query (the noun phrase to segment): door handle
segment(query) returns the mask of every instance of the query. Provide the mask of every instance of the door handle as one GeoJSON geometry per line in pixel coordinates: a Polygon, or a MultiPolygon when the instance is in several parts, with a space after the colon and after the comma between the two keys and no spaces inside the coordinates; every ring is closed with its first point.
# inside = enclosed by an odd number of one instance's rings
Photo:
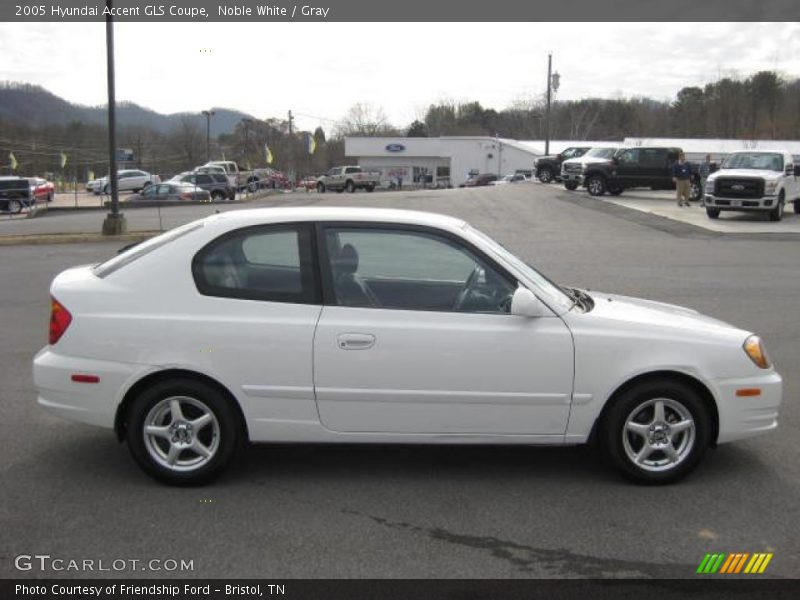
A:
{"type": "Polygon", "coordinates": [[[337,344],[340,349],[347,350],[361,350],[368,349],[374,346],[376,340],[375,336],[371,334],[355,333],[342,333],[337,336],[337,344]]]}

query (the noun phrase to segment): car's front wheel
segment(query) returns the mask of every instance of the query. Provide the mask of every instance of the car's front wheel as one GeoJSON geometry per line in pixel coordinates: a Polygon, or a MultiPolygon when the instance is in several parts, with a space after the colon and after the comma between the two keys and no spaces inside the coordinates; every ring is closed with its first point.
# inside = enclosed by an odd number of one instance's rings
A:
{"type": "Polygon", "coordinates": [[[564,181],[564,186],[567,190],[572,191],[576,190],[578,186],[578,182],[574,181],[564,181]]]}
{"type": "Polygon", "coordinates": [[[666,484],[674,482],[684,477],[699,464],[709,445],[712,432],[712,424],[708,409],[703,400],[693,388],[680,381],[661,380],[641,383],[632,387],[613,400],[601,423],[601,447],[610,463],[632,481],[643,484],[666,484]]]}
{"type": "Polygon", "coordinates": [[[548,184],[552,182],[554,178],[554,174],[552,170],[548,167],[542,167],[537,170],[536,175],[540,182],[543,183],[548,184]]]}
{"type": "Polygon", "coordinates": [[[605,179],[601,176],[597,175],[592,175],[587,181],[586,186],[588,191],[590,195],[595,196],[601,196],[606,193],[607,188],[605,179]]]}
{"type": "Polygon", "coordinates": [[[706,207],[706,212],[708,217],[712,219],[718,219],[720,214],[720,209],[716,208],[706,207]]]}
{"type": "Polygon", "coordinates": [[[205,483],[220,474],[231,461],[242,438],[240,423],[230,401],[212,386],[190,379],[175,379],[161,382],[147,389],[136,398],[129,409],[126,431],[127,442],[133,457],[145,472],[159,481],[175,485],[196,485],[205,483]]]}

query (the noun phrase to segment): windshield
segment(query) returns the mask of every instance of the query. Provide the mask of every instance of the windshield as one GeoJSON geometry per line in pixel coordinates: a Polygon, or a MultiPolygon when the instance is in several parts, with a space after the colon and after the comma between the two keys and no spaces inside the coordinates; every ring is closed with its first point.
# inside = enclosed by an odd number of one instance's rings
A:
{"type": "Polygon", "coordinates": [[[541,299],[557,312],[569,310],[575,303],[561,288],[508,250],[501,244],[492,238],[467,224],[467,230],[477,236],[504,260],[521,272],[536,285],[537,290],[541,292],[541,299]]]}
{"type": "Polygon", "coordinates": [[[607,158],[611,158],[614,154],[616,152],[616,148],[610,147],[596,147],[591,149],[587,152],[586,156],[590,157],[607,158]]]}
{"type": "Polygon", "coordinates": [[[735,153],[728,156],[723,163],[721,169],[753,169],[779,171],[783,171],[783,158],[782,154],[776,153],[735,153]]]}

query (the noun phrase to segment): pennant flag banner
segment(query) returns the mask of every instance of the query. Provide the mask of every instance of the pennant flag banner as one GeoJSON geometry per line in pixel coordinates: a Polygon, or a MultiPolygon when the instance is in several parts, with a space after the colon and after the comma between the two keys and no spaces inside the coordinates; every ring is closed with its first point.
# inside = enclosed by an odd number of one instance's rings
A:
{"type": "Polygon", "coordinates": [[[307,135],[307,146],[308,152],[309,154],[313,154],[316,148],[316,142],[313,135],[309,133],[305,135],[307,135]]]}
{"type": "Polygon", "coordinates": [[[95,179],[95,175],[93,171],[91,170],[89,170],[87,174],[87,177],[89,181],[93,180],[95,179]]]}
{"type": "Polygon", "coordinates": [[[8,156],[10,164],[10,166],[12,170],[16,170],[18,163],[13,153],[14,152],[10,152],[8,156]]]}
{"type": "Polygon", "coordinates": [[[273,155],[271,151],[268,146],[268,145],[265,144],[265,155],[267,164],[272,164],[273,160],[273,155]]]}
{"type": "Polygon", "coordinates": [[[60,154],[60,166],[63,170],[67,162],[67,154],[62,151],[60,154]]]}

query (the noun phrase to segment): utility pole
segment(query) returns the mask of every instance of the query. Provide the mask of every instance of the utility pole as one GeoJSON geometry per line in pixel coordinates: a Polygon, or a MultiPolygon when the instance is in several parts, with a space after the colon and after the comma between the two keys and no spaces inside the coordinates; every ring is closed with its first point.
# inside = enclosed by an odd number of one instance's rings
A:
{"type": "Polygon", "coordinates": [[[545,150],[544,152],[545,156],[549,155],[550,131],[551,97],[552,73],[552,53],[548,53],[547,91],[546,100],[545,146],[545,150]]]}
{"type": "Polygon", "coordinates": [[[203,110],[202,113],[206,118],[207,122],[206,150],[207,162],[210,162],[210,123],[211,117],[215,115],[215,111],[211,110],[203,110]]]}
{"type": "Polygon", "coordinates": [[[242,120],[244,132],[244,146],[243,159],[246,166],[249,170],[250,166],[248,159],[248,144],[249,140],[248,133],[248,125],[254,121],[250,118],[243,118],[242,120]]]}
{"type": "Polygon", "coordinates": [[[295,180],[293,170],[293,144],[294,140],[293,135],[293,120],[292,111],[288,110],[289,149],[288,166],[287,171],[291,189],[294,189],[294,184],[295,180]]]}
{"type": "Polygon", "coordinates": [[[102,226],[102,235],[118,235],[126,232],[127,228],[125,218],[119,211],[119,205],[117,175],[116,144],[115,97],[114,48],[112,11],[113,0],[106,0],[107,13],[106,18],[107,72],[108,104],[109,182],[111,194],[111,212],[107,214],[102,226]]]}

